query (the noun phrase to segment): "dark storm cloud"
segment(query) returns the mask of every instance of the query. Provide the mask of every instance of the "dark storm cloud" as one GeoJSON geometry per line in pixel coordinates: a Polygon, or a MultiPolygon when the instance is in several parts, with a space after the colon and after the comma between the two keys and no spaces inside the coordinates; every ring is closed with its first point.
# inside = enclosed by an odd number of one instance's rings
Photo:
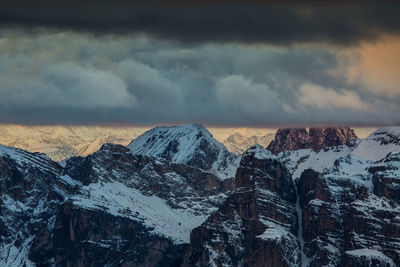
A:
{"type": "Polygon", "coordinates": [[[352,44],[362,40],[367,40],[375,38],[383,33],[400,33],[400,20],[397,16],[400,12],[400,5],[392,2],[372,1],[340,1],[333,5],[326,1],[310,2],[287,1],[282,4],[272,1],[252,1],[248,2],[242,1],[151,1],[147,3],[135,1],[91,1],[87,0],[79,1],[26,1],[14,0],[0,2],[0,23],[4,25],[15,24],[25,26],[37,25],[68,28],[99,33],[111,33],[142,32],[155,36],[187,42],[221,42],[228,41],[251,42],[265,42],[277,44],[290,44],[300,42],[327,42],[337,44],[352,44]]]}

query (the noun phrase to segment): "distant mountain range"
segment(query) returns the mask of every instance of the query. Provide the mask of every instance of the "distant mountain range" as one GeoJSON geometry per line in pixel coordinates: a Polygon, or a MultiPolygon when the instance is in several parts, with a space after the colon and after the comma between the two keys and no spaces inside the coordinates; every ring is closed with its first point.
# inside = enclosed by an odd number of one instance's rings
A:
{"type": "MultiPolygon", "coordinates": [[[[107,143],[88,156],[74,156],[57,163],[43,154],[0,145],[0,266],[277,266],[399,266],[400,260],[400,126],[380,128],[366,138],[359,139],[351,129],[346,127],[279,129],[272,143],[251,146],[241,155],[230,152],[203,125],[189,124],[181,126],[157,127],[149,130],[124,145],[107,143]]],[[[246,143],[239,135],[231,138],[246,143]]]]}
{"type": "Polygon", "coordinates": [[[269,145],[269,144],[274,138],[275,134],[270,133],[260,136],[253,135],[251,136],[244,136],[237,132],[225,139],[225,140],[221,142],[226,146],[228,150],[234,153],[239,155],[243,153],[249,148],[255,144],[259,144],[265,147],[269,145]]]}
{"type": "MultiPolygon", "coordinates": [[[[0,144],[18,148],[33,152],[40,152],[44,153],[52,159],[56,161],[60,161],[73,156],[86,156],[95,152],[105,143],[111,143],[125,145],[129,144],[131,141],[149,129],[141,127],[100,127],[68,126],[34,126],[0,125],[0,144]]],[[[249,129],[246,133],[240,133],[233,129],[223,129],[211,128],[211,132],[215,134],[214,138],[218,140],[224,144],[228,150],[236,154],[241,154],[248,148],[256,143],[267,146],[274,136],[274,134],[269,134],[263,135],[264,131],[260,129],[254,130],[249,129]]]]}
{"type": "Polygon", "coordinates": [[[19,148],[33,152],[40,152],[44,153],[52,159],[56,161],[60,161],[73,156],[86,156],[95,152],[105,143],[112,143],[126,145],[139,135],[149,129],[147,128],[127,127],[93,127],[71,126],[33,126],[2,125],[0,128],[0,144],[19,148]]]}

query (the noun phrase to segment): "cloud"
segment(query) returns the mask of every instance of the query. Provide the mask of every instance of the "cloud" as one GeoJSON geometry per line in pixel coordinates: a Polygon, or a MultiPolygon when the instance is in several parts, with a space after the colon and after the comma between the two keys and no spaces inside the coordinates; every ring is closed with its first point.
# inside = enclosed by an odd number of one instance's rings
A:
{"type": "Polygon", "coordinates": [[[400,4],[384,1],[352,1],[346,4],[344,0],[334,4],[327,1],[290,1],[284,4],[274,1],[197,1],[193,0],[183,1],[122,1],[103,0],[95,3],[89,0],[77,1],[52,1],[4,0],[0,10],[0,24],[7,25],[18,25],[24,27],[39,26],[57,27],[99,33],[145,33],[157,37],[191,43],[200,42],[226,42],[292,44],[302,42],[325,42],[331,44],[353,44],[365,40],[375,39],[384,33],[391,34],[400,32],[400,21],[398,17],[400,10],[400,4]]]}
{"type": "Polygon", "coordinates": [[[389,98],[400,98],[400,36],[385,36],[376,42],[368,43],[364,43],[359,47],[343,51],[343,52],[338,55],[339,66],[343,69],[340,73],[347,81],[350,85],[362,84],[363,88],[374,94],[386,96],[389,98]]]}
{"type": "Polygon", "coordinates": [[[307,83],[300,86],[298,94],[298,102],[304,105],[314,107],[318,109],[323,109],[342,108],[352,110],[362,110],[367,111],[373,109],[367,104],[362,101],[357,93],[353,91],[342,89],[338,92],[333,89],[329,88],[325,88],[321,86],[313,84],[307,83]]]}
{"type": "Polygon", "coordinates": [[[216,93],[218,102],[234,114],[241,113],[252,115],[262,115],[271,112],[277,112],[280,108],[280,102],[277,94],[264,84],[259,84],[255,83],[241,75],[233,75],[224,77],[216,82],[216,93]]]}
{"type": "Polygon", "coordinates": [[[98,35],[73,31],[39,29],[32,33],[22,30],[0,30],[0,123],[47,124],[125,124],[146,125],[199,122],[211,125],[238,126],[267,126],[313,124],[358,124],[369,125],[398,123],[399,106],[385,96],[375,94],[364,88],[362,84],[350,86],[344,76],[334,76],[329,71],[340,67],[336,60],[337,50],[319,45],[303,45],[287,47],[225,43],[187,44],[135,34],[121,35],[108,34],[98,35]],[[351,88],[352,90],[339,90],[335,88],[351,88]]]}
{"type": "Polygon", "coordinates": [[[27,79],[18,75],[1,75],[2,85],[0,91],[2,95],[0,102],[4,106],[11,108],[14,106],[27,105],[40,108],[47,107],[63,107],[98,108],[107,108],[133,106],[136,101],[135,97],[127,91],[127,83],[113,74],[91,68],[83,68],[71,63],[64,63],[53,66],[42,68],[36,75],[27,79]]]}
{"type": "MultiPolygon", "coordinates": [[[[176,111],[182,105],[181,101],[182,89],[180,85],[167,78],[157,69],[132,59],[124,60],[116,64],[114,71],[124,79],[128,85],[129,91],[136,96],[137,96],[140,102],[138,104],[147,106],[147,108],[152,107],[157,107],[165,105],[165,103],[174,103],[172,108],[176,111]]],[[[171,107],[166,106],[165,109],[171,109],[171,107]]]]}

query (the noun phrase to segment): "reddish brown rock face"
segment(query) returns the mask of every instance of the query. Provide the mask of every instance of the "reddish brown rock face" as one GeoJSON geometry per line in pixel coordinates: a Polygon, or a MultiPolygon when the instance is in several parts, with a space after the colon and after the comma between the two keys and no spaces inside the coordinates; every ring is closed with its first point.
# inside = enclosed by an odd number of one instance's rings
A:
{"type": "Polygon", "coordinates": [[[328,127],[324,128],[310,128],[309,132],[311,148],[315,150],[319,150],[328,147],[337,146],[347,144],[351,141],[355,140],[357,137],[352,129],[345,127],[328,127]]]}
{"type": "Polygon", "coordinates": [[[267,149],[271,151],[275,154],[277,154],[280,152],[290,150],[295,150],[309,148],[310,138],[308,133],[305,128],[280,128],[277,132],[273,141],[268,145],[267,149]]]}
{"type": "Polygon", "coordinates": [[[319,128],[312,128],[308,131],[304,128],[290,128],[278,129],[274,140],[269,144],[267,148],[275,154],[277,154],[283,151],[303,149],[307,149],[309,148],[317,151],[327,147],[337,146],[347,144],[357,138],[353,130],[347,127],[323,127],[319,128]]]}

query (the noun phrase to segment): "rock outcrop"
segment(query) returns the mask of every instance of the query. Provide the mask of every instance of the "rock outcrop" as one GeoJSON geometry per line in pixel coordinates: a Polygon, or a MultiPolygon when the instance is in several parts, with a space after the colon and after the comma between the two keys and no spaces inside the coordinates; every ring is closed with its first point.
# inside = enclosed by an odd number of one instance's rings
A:
{"type": "Polygon", "coordinates": [[[190,242],[190,249],[185,257],[184,266],[294,266],[300,263],[300,253],[297,238],[297,215],[295,207],[296,197],[294,185],[286,168],[268,151],[259,146],[253,146],[243,156],[235,178],[235,189],[219,209],[215,212],[199,227],[192,231],[190,242]]]}
{"type": "Polygon", "coordinates": [[[353,130],[347,127],[321,127],[317,128],[310,128],[308,132],[306,128],[288,128],[278,129],[274,140],[266,147],[275,154],[278,154],[283,151],[305,149],[312,149],[316,151],[329,147],[339,146],[341,145],[348,144],[357,138],[353,130]]]}

